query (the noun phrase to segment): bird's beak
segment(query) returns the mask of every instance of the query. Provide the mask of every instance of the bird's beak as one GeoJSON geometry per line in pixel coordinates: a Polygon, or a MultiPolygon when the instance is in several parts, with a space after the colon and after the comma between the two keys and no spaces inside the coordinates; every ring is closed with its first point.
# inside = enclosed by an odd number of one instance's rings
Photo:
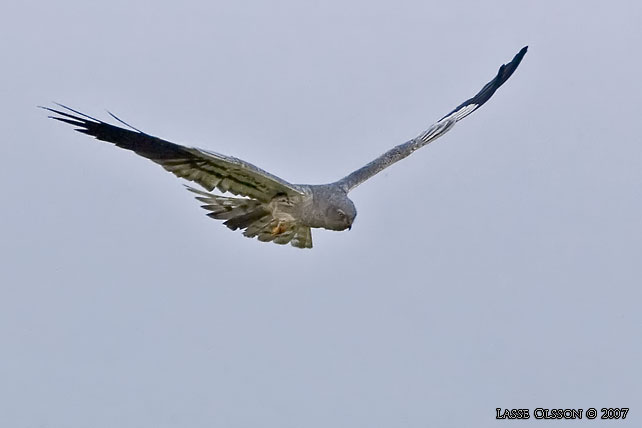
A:
{"type": "Polygon", "coordinates": [[[348,229],[351,230],[352,225],[350,225],[349,224],[348,229]]]}

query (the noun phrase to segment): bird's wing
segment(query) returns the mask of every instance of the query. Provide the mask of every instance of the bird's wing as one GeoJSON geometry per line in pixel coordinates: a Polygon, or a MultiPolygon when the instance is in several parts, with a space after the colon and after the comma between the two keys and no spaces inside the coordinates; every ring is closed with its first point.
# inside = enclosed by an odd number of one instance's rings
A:
{"type": "MultiPolygon", "coordinates": [[[[77,131],[90,135],[100,140],[112,143],[119,147],[130,150],[157,163],[177,176],[197,183],[209,191],[215,188],[222,192],[228,192],[253,198],[263,202],[268,202],[279,193],[290,196],[306,194],[303,189],[242,160],[197,148],[187,147],[166,141],[144,133],[134,128],[130,130],[109,124],[62,105],[58,104],[62,110],[45,107],[43,108],[57,115],[48,117],[76,126],[77,131]]],[[[130,126],[113,115],[112,116],[125,125],[130,126]]]]}
{"type": "Polygon", "coordinates": [[[457,122],[470,114],[490,99],[495,92],[513,73],[518,66],[527,51],[527,47],[523,47],[515,56],[512,61],[501,66],[496,77],[485,85],[478,94],[462,103],[457,107],[415,138],[390,150],[366,165],[338,181],[337,184],[347,192],[394,163],[408,156],[418,149],[440,137],[452,128],[457,122]]]}

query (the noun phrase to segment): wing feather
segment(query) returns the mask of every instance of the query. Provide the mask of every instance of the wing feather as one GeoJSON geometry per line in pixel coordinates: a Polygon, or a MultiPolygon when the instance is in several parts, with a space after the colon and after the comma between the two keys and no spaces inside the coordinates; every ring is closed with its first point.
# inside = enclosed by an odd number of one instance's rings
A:
{"type": "Polygon", "coordinates": [[[77,131],[114,144],[119,147],[132,151],[159,164],[168,171],[179,177],[197,183],[209,191],[216,190],[249,197],[267,203],[276,195],[282,193],[292,196],[306,194],[303,189],[240,159],[201,149],[182,146],[144,133],[132,127],[110,113],[117,120],[123,124],[132,128],[132,130],[109,124],[63,105],[58,104],[60,110],[46,107],[42,107],[55,114],[51,118],[77,127],[77,131]]]}
{"type": "Polygon", "coordinates": [[[338,181],[337,184],[347,192],[389,166],[405,158],[415,151],[440,137],[450,130],[460,120],[469,115],[490,99],[497,89],[511,76],[518,66],[526,53],[528,46],[520,50],[510,62],[501,66],[495,78],[489,82],[473,97],[465,101],[415,138],[388,151],[363,167],[355,171],[338,181]]]}

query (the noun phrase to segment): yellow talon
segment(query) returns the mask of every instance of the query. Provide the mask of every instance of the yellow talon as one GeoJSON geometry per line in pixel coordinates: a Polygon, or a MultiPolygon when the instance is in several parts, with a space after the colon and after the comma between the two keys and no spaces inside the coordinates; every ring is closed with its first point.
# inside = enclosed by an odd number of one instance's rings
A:
{"type": "Polygon", "coordinates": [[[285,226],[281,223],[280,223],[272,229],[271,233],[275,236],[279,235],[283,233],[287,230],[285,226]]]}

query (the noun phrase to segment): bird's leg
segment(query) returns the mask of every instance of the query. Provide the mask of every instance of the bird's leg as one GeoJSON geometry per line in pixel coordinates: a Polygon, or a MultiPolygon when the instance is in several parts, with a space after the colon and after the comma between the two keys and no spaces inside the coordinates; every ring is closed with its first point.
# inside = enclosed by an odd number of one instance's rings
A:
{"type": "Polygon", "coordinates": [[[273,227],[271,231],[272,235],[277,236],[283,233],[287,230],[287,226],[284,221],[279,221],[275,227],[273,227]]]}

